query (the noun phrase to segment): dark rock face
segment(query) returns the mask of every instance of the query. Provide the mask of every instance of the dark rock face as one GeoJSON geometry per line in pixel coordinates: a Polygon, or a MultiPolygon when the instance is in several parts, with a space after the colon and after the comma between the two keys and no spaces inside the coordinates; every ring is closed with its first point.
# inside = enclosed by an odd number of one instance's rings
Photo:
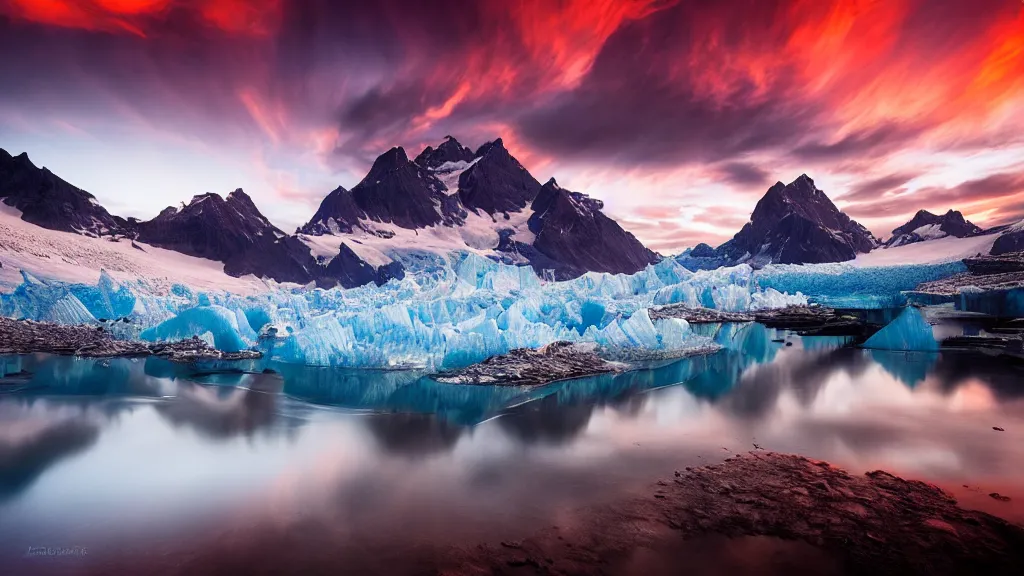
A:
{"type": "Polygon", "coordinates": [[[296,238],[288,236],[270,223],[259,211],[248,196],[240,189],[229,194],[226,199],[212,193],[194,196],[190,203],[179,210],[169,207],[152,220],[138,224],[138,240],[156,246],[195,256],[225,262],[225,273],[235,276],[250,274],[269,277],[282,282],[307,283],[318,275],[317,266],[308,248],[296,238]]]}
{"type": "Polygon", "coordinates": [[[321,288],[329,288],[339,285],[343,287],[354,287],[372,283],[379,285],[385,284],[390,279],[402,279],[405,275],[405,270],[401,263],[396,261],[391,262],[379,268],[375,268],[360,258],[350,247],[343,243],[340,247],[339,254],[328,263],[317,283],[321,288]]]}
{"type": "Polygon", "coordinates": [[[356,204],[351,192],[340,185],[323,200],[310,222],[300,228],[299,232],[311,235],[321,235],[336,232],[350,233],[360,218],[367,217],[362,209],[356,204]]]}
{"type": "Polygon", "coordinates": [[[718,252],[735,262],[747,262],[755,266],[776,263],[794,264],[838,262],[854,259],[857,253],[863,253],[877,247],[877,241],[868,230],[838,209],[824,193],[815,186],[813,180],[804,174],[788,185],[779,182],[772,186],[756,206],[749,221],[734,238],[718,248],[718,252]]]}
{"type": "Polygon", "coordinates": [[[483,145],[476,153],[478,161],[460,175],[458,196],[464,206],[470,210],[481,210],[489,214],[512,212],[522,210],[536,198],[541,189],[539,182],[504,148],[502,140],[499,138],[494,141],[483,145]]]}
{"type": "Polygon", "coordinates": [[[461,161],[468,162],[473,161],[474,155],[473,151],[459,143],[455,138],[449,135],[445,139],[436,149],[428,145],[416,158],[414,162],[420,166],[433,169],[449,162],[453,163],[461,161]]]}
{"type": "Polygon", "coordinates": [[[403,228],[414,229],[443,224],[454,225],[462,222],[461,210],[452,204],[445,192],[445,186],[425,168],[409,160],[403,147],[396,147],[378,157],[366,177],[350,191],[339,187],[326,198],[311,221],[299,230],[308,234],[323,234],[334,230],[349,231],[358,226],[360,218],[385,223],[390,223],[403,228]]]}
{"type": "Polygon", "coordinates": [[[14,157],[4,150],[0,149],[0,198],[4,203],[21,211],[23,220],[45,228],[62,231],[82,233],[94,236],[124,234],[130,233],[131,222],[111,215],[97,203],[92,195],[66,182],[45,168],[37,168],[24,153],[14,157]]]}
{"type": "Polygon", "coordinates": [[[1019,223],[1012,226],[996,239],[990,252],[990,255],[997,256],[1024,251],[1024,225],[1019,223]]]}
{"type": "MultiPolygon", "coordinates": [[[[659,257],[640,243],[632,234],[625,231],[614,221],[602,213],[603,203],[578,192],[571,192],[560,187],[552,178],[544,185],[532,204],[533,213],[528,222],[529,228],[536,236],[533,246],[537,251],[558,264],[554,269],[555,279],[569,279],[590,271],[614,273],[634,273],[657,261],[659,257]]],[[[539,272],[544,269],[542,265],[531,262],[539,272]]]]}
{"type": "Polygon", "coordinates": [[[975,236],[984,232],[981,228],[966,220],[959,211],[950,210],[943,215],[936,215],[924,210],[919,210],[910,221],[892,231],[892,237],[885,243],[885,247],[891,247],[904,245],[945,236],[954,236],[960,238],[975,236]]]}

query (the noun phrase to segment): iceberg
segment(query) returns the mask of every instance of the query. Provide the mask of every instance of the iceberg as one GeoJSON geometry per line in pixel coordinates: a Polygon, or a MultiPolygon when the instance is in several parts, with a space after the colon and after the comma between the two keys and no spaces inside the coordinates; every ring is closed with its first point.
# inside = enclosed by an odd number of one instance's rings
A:
{"type": "Polygon", "coordinates": [[[938,351],[939,345],[933,334],[932,327],[918,308],[914,307],[907,307],[898,317],[868,339],[863,346],[870,349],[909,351],[923,351],[927,352],[938,351]]]}

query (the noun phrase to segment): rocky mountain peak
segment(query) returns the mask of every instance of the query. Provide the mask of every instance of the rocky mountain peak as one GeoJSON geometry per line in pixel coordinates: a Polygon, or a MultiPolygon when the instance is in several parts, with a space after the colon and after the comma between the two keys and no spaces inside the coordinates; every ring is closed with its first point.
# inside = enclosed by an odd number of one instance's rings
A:
{"type": "Polygon", "coordinates": [[[824,193],[817,188],[809,176],[803,174],[788,185],[779,182],[772,186],[755,206],[750,220],[733,239],[719,247],[718,253],[729,261],[750,263],[757,266],[769,263],[806,263],[835,262],[853,259],[857,253],[866,252],[877,246],[877,240],[861,225],[839,210],[824,193]]]}
{"type": "Polygon", "coordinates": [[[0,148],[0,198],[4,203],[21,211],[23,220],[50,229],[94,235],[117,235],[126,233],[127,221],[113,217],[95,199],[93,195],[68,183],[45,168],[37,168],[24,152],[15,156],[0,148]]]}
{"type": "Polygon", "coordinates": [[[541,188],[539,182],[528,172],[524,166],[506,150],[500,137],[481,146],[476,153],[477,161],[459,176],[459,200],[469,210],[480,211],[490,214],[515,212],[523,209],[535,199],[541,188]]]}
{"type": "Polygon", "coordinates": [[[410,163],[409,159],[403,147],[399,146],[391,149],[377,157],[374,162],[364,181],[370,179],[380,179],[388,173],[396,171],[410,163]]]}
{"type": "Polygon", "coordinates": [[[474,157],[474,152],[460,143],[455,138],[449,135],[445,139],[436,149],[428,145],[415,159],[415,163],[426,168],[437,168],[447,163],[468,162],[472,161],[474,157]]]}

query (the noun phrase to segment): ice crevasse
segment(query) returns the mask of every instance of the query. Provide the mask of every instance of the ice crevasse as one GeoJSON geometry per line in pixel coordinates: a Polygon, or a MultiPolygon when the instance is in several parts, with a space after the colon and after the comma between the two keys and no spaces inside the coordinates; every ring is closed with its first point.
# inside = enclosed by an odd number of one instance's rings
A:
{"type": "Polygon", "coordinates": [[[809,298],[786,284],[787,277],[797,286],[831,286],[830,282],[818,283],[793,271],[753,270],[747,265],[693,273],[669,258],[632,275],[589,273],[568,282],[544,282],[528,267],[505,265],[471,253],[433,254],[421,253],[404,261],[407,277],[379,286],[324,290],[268,283],[266,291],[246,296],[217,291],[199,292],[180,284],[168,290],[152,286],[144,277],[121,282],[102,272],[96,286],[48,281],[25,274],[23,283],[10,293],[0,295],[0,312],[7,316],[68,323],[92,322],[102,318],[128,318],[130,322],[113,323],[117,335],[156,341],[200,336],[226,352],[257,347],[277,361],[315,365],[383,368],[409,366],[433,369],[463,366],[515,348],[542,346],[557,340],[594,343],[608,356],[636,357],[640,353],[671,355],[714,345],[713,336],[692,329],[684,320],[652,320],[647,310],[654,306],[679,303],[731,311],[743,311],[806,304],[809,298]]]}

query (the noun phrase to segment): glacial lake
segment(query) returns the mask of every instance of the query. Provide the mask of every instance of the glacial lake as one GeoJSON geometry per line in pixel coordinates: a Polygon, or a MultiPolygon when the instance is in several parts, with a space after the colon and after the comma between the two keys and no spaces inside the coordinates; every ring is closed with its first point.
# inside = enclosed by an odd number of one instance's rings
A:
{"type": "Polygon", "coordinates": [[[681,468],[720,461],[732,454],[761,448],[827,460],[856,473],[878,469],[939,484],[964,505],[1024,522],[1024,372],[1020,364],[972,353],[910,353],[869,351],[844,346],[844,338],[796,336],[755,325],[747,326],[740,345],[711,355],[658,363],[643,370],[556,383],[535,389],[441,385],[415,372],[349,371],[255,362],[235,365],[180,366],[156,358],[95,360],[43,355],[1,357],[0,394],[0,573],[19,574],[114,571],[144,564],[147,573],[173,572],[196,562],[258,548],[282,555],[338,555],[364,570],[385,570],[412,549],[517,539],[546,526],[572,524],[574,511],[650,491],[651,484],[681,468]],[[1013,497],[1008,503],[988,497],[993,491],[1013,497]]]}

